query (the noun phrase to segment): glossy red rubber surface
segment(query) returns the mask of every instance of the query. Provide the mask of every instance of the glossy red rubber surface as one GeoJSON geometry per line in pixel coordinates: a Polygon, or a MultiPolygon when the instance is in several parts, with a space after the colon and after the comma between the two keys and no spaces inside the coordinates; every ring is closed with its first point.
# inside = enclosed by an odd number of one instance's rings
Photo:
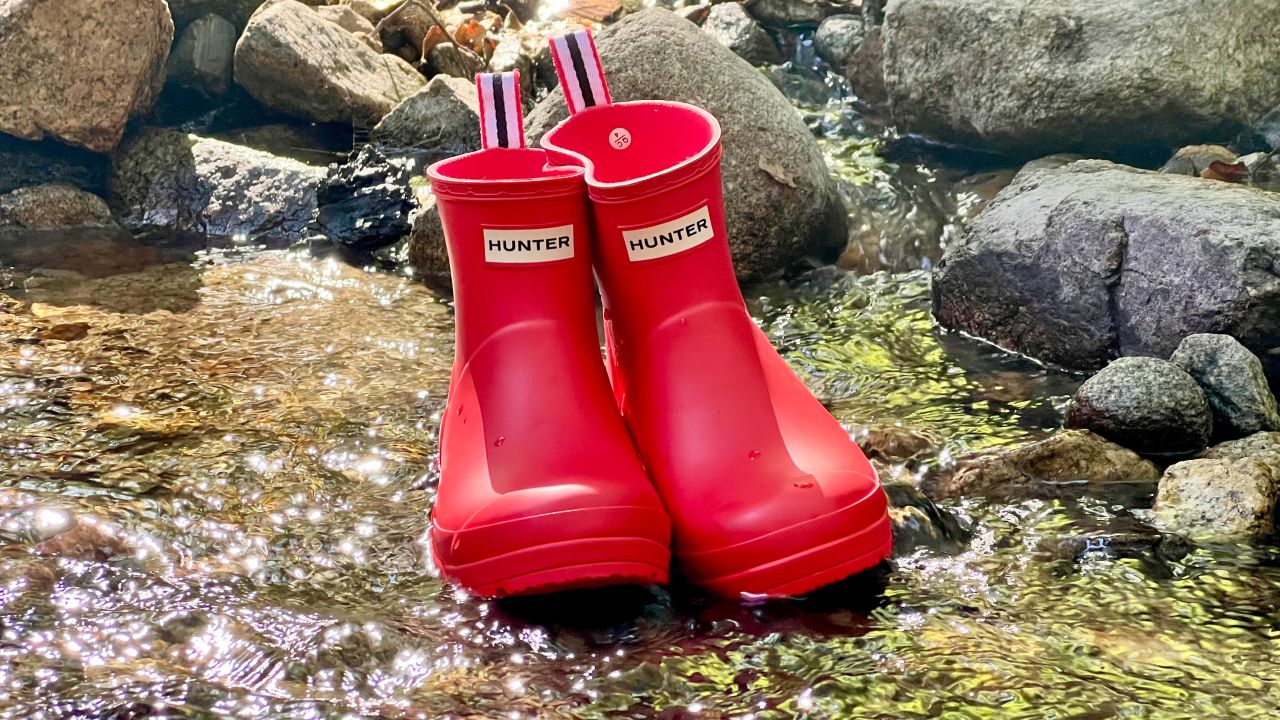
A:
{"type": "Polygon", "coordinates": [[[596,221],[595,267],[604,298],[610,374],[616,398],[648,470],[672,516],[676,559],[690,579],[722,595],[782,596],[805,593],[880,563],[892,549],[886,498],[870,463],[845,431],[795,375],[750,318],[734,276],[725,229],[720,170],[719,128],[714,118],[696,107],[677,103],[639,102],[606,105],[579,111],[541,140],[555,163],[585,167],[596,221]]]}
{"type": "Polygon", "coordinates": [[[455,291],[456,358],[441,430],[440,484],[432,516],[430,548],[442,575],[480,595],[490,597],[623,583],[661,583],[668,580],[670,521],[640,462],[615,405],[601,360],[594,314],[587,202],[580,169],[546,167],[545,152],[531,149],[489,149],[437,163],[428,169],[446,235],[455,291]],[[571,248],[563,247],[562,237],[572,237],[571,248]]]}

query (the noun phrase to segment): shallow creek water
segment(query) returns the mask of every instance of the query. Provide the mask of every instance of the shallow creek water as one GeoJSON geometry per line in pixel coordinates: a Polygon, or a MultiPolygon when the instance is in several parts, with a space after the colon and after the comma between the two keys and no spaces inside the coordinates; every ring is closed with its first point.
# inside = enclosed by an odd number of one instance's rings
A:
{"type": "MultiPolygon", "coordinates": [[[[93,246],[94,258],[112,258],[106,270],[14,268],[0,322],[0,711],[7,717],[760,717],[1257,717],[1280,706],[1275,606],[1280,590],[1276,552],[1232,547],[1198,550],[1159,542],[1125,507],[1102,498],[950,506],[974,526],[974,539],[959,552],[922,548],[898,557],[891,566],[805,599],[752,606],[710,599],[690,588],[624,590],[503,603],[483,602],[440,584],[425,562],[420,543],[435,482],[435,437],[451,352],[450,305],[419,284],[285,251],[213,251],[181,264],[147,246],[134,247],[138,268],[121,262],[131,246],[93,246]]],[[[923,273],[858,278],[826,270],[750,293],[754,312],[787,356],[855,435],[869,442],[888,477],[910,478],[963,452],[1041,435],[1056,423],[1055,406],[1076,381],[932,327],[923,273]]]]}
{"type": "MultiPolygon", "coordinates": [[[[1280,555],[1274,547],[1194,547],[1161,538],[1141,522],[1150,491],[1098,494],[1076,487],[1055,498],[993,503],[971,499],[943,505],[972,531],[972,540],[907,548],[880,570],[802,599],[753,605],[711,599],[690,587],[624,589],[494,603],[443,586],[428,566],[421,543],[435,484],[436,435],[453,351],[449,301],[404,278],[281,250],[207,247],[203,241],[98,236],[46,237],[0,249],[0,715],[2,718],[282,717],[287,718],[584,717],[649,718],[1258,718],[1280,710],[1280,555]]],[[[825,268],[746,292],[753,313],[796,369],[869,452],[887,480],[908,483],[948,468],[963,453],[1039,438],[1056,428],[1063,399],[1079,380],[933,326],[925,271],[857,276],[825,268]]],[[[955,182],[928,168],[886,165],[849,120],[849,107],[837,104],[806,110],[850,199],[874,200],[855,220],[872,231],[852,267],[926,268],[980,197],[972,178],[955,182]]],[[[800,73],[792,97],[814,83],[800,73]]]]}

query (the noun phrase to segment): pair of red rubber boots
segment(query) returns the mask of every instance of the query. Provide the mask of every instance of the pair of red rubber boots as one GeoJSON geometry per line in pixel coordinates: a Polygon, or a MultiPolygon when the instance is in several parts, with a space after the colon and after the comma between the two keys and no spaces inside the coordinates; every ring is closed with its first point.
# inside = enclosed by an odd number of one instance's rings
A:
{"type": "Polygon", "coordinates": [[[672,556],[688,579],[722,596],[777,597],[804,593],[876,565],[890,553],[891,535],[885,497],[865,456],[774,350],[746,310],[731,263],[722,202],[720,130],[715,118],[695,106],[669,102],[612,103],[590,33],[581,31],[551,40],[571,116],[541,139],[542,150],[524,147],[518,79],[513,73],[479,76],[483,150],[433,164],[428,171],[447,238],[456,302],[456,359],[441,431],[439,488],[430,529],[431,552],[443,576],[482,596],[495,597],[615,584],[667,582],[672,556]],[[603,300],[608,366],[601,362],[594,307],[593,264],[603,300]]]}

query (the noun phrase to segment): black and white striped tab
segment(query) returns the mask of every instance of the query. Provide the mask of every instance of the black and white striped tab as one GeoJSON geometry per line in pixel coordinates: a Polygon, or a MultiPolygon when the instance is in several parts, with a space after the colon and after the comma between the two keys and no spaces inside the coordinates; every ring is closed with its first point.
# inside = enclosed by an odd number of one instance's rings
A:
{"type": "Polygon", "coordinates": [[[500,73],[483,73],[475,75],[480,104],[480,122],[483,148],[525,148],[519,75],[516,71],[500,73]]]}
{"type": "Polygon", "coordinates": [[[571,114],[594,106],[607,105],[612,102],[596,47],[590,31],[583,29],[550,39],[554,63],[571,114]]]}

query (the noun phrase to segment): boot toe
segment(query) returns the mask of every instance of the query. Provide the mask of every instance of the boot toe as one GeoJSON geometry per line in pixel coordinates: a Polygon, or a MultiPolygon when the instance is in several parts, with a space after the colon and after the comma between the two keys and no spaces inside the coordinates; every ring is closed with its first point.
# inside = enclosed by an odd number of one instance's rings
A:
{"type": "Polygon", "coordinates": [[[798,476],[780,484],[771,497],[753,497],[736,508],[708,514],[715,522],[686,523],[692,530],[679,534],[685,541],[676,549],[679,562],[690,579],[716,593],[727,596],[785,596],[802,594],[872,567],[887,557],[892,547],[890,522],[887,512],[887,498],[872,476],[847,471],[798,476]]]}

